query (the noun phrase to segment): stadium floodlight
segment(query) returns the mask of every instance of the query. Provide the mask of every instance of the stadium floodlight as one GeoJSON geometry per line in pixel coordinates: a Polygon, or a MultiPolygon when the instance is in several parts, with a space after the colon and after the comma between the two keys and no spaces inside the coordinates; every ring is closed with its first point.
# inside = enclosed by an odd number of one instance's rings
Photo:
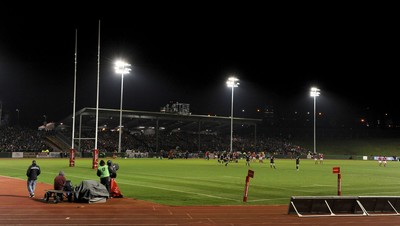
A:
{"type": "Polygon", "coordinates": [[[121,150],[121,146],[122,128],[122,119],[123,93],[123,79],[125,74],[129,74],[131,69],[130,67],[131,65],[122,61],[116,61],[115,64],[115,68],[114,66],[115,71],[117,74],[121,74],[121,88],[120,107],[120,114],[119,133],[119,138],[118,151],[120,154],[121,150]]]}
{"type": "Polygon", "coordinates": [[[231,100],[231,123],[230,140],[230,151],[232,154],[233,148],[233,112],[234,90],[235,87],[238,87],[239,83],[237,82],[240,80],[234,77],[229,77],[226,83],[228,88],[229,87],[230,87],[232,91],[231,100]]]}
{"type": "Polygon", "coordinates": [[[317,87],[312,87],[310,91],[310,96],[314,98],[314,154],[316,154],[316,96],[317,98],[320,94],[320,89],[316,88],[317,87]]]}

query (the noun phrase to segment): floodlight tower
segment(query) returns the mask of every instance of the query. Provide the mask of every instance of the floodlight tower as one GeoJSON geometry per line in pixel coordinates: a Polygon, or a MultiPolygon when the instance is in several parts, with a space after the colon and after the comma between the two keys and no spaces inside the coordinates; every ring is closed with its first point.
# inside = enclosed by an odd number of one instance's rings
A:
{"type": "Polygon", "coordinates": [[[317,87],[312,87],[310,91],[310,96],[314,98],[314,154],[316,154],[316,96],[317,98],[320,94],[320,89],[316,88],[317,87]]]}
{"type": "Polygon", "coordinates": [[[119,140],[118,151],[120,154],[121,150],[121,146],[122,128],[122,119],[123,93],[123,82],[124,74],[129,74],[129,73],[131,69],[130,67],[131,65],[122,61],[116,61],[115,64],[115,68],[114,66],[115,71],[117,74],[121,74],[121,88],[120,107],[120,114],[119,133],[119,140]]]}
{"type": "Polygon", "coordinates": [[[236,86],[237,88],[239,84],[238,81],[240,80],[234,77],[229,77],[226,83],[227,85],[227,87],[231,87],[232,92],[231,99],[231,123],[230,140],[230,150],[231,154],[233,150],[233,117],[233,113],[234,89],[236,86]]]}

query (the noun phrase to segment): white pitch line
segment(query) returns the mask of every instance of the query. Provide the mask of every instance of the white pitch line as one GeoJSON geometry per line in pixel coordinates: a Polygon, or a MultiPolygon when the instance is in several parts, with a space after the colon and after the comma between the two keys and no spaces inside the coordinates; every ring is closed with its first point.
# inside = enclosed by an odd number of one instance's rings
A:
{"type": "Polygon", "coordinates": [[[225,178],[235,178],[240,179],[242,177],[232,176],[222,176],[225,178]]]}
{"type": "Polygon", "coordinates": [[[196,195],[201,196],[205,196],[205,197],[221,199],[233,201],[239,202],[239,200],[235,199],[227,198],[213,195],[200,193],[195,192],[183,191],[161,187],[145,185],[134,184],[120,183],[121,184],[125,184],[133,186],[137,186],[151,188],[163,190],[176,192],[181,193],[196,195]]]}
{"type": "Polygon", "coordinates": [[[329,185],[317,184],[313,184],[311,185],[303,186],[299,186],[303,188],[312,187],[331,187],[336,185],[329,185]]]}
{"type": "MultiPolygon", "coordinates": [[[[176,192],[180,193],[191,194],[201,196],[205,196],[205,197],[221,199],[233,201],[240,202],[236,199],[234,199],[217,196],[208,194],[199,193],[195,192],[181,191],[179,190],[162,187],[154,186],[145,185],[135,184],[119,182],[117,183],[122,184],[133,186],[137,186],[151,188],[163,190],[176,192]]],[[[84,177],[79,177],[82,178],[84,177]]]]}
{"type": "MultiPolygon", "coordinates": [[[[144,185],[134,184],[118,182],[121,184],[124,184],[133,186],[137,186],[151,188],[162,190],[171,191],[180,193],[196,195],[201,196],[205,196],[205,197],[221,199],[226,200],[234,201],[239,202],[237,199],[226,198],[224,197],[207,194],[200,193],[194,192],[182,191],[174,189],[171,189],[162,187],[154,186],[144,185]]],[[[76,178],[81,178],[86,180],[88,178],[82,177],[78,177],[76,178]]]]}
{"type": "Polygon", "coordinates": [[[361,194],[357,194],[357,196],[366,196],[379,195],[383,195],[383,194],[387,195],[391,195],[395,196],[398,195],[398,192],[381,192],[377,193],[371,193],[361,194]]]}
{"type": "Polygon", "coordinates": [[[264,201],[279,200],[290,200],[290,198],[277,198],[273,199],[263,199],[251,200],[246,201],[248,202],[259,202],[264,201]]]}

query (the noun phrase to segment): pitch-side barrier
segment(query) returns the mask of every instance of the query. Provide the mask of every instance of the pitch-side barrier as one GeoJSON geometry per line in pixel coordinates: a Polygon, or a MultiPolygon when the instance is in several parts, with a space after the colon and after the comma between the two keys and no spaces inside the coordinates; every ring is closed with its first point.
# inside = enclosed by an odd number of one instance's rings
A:
{"type": "Polygon", "coordinates": [[[316,217],[339,216],[382,216],[389,215],[387,216],[399,215],[400,207],[400,196],[292,196],[290,201],[288,213],[291,214],[296,214],[300,217],[316,217]]]}

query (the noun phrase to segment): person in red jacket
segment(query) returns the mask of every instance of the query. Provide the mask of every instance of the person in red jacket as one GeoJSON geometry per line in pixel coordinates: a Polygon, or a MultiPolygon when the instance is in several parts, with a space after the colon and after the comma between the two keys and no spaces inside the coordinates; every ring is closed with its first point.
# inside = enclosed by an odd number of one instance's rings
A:
{"type": "MultiPolygon", "coordinates": [[[[64,172],[62,171],[60,171],[58,175],[54,178],[54,190],[63,190],[64,186],[66,182],[66,177],[65,179],[64,172]]],[[[63,199],[63,193],[57,193],[58,199],[62,201],[63,199]]]]}
{"type": "Polygon", "coordinates": [[[58,175],[54,178],[54,190],[63,190],[64,185],[66,181],[66,179],[64,175],[64,172],[62,171],[60,171],[58,175]]]}

